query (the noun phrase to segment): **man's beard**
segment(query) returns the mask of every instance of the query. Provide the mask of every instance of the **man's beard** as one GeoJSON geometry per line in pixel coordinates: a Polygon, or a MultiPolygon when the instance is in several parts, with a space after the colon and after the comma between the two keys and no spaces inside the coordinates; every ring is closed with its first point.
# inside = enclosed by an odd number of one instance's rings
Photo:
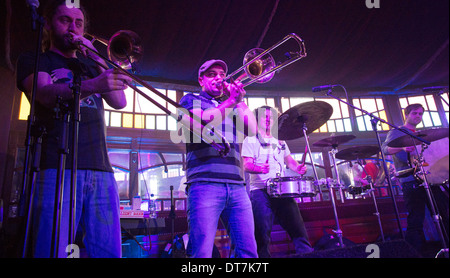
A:
{"type": "Polygon", "coordinates": [[[58,49],[64,52],[67,51],[73,51],[78,49],[76,45],[77,44],[72,43],[70,38],[71,38],[70,34],[58,35],[53,34],[51,35],[52,37],[53,45],[58,49]]]}

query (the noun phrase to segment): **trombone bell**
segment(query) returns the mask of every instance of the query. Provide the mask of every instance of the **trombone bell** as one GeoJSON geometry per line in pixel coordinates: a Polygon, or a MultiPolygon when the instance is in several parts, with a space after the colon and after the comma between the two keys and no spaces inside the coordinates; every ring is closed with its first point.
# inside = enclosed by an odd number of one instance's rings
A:
{"type": "MultiPolygon", "coordinates": [[[[248,77],[252,79],[256,79],[262,75],[264,76],[254,81],[260,83],[265,83],[271,80],[276,72],[273,72],[266,75],[264,74],[269,71],[276,66],[275,61],[272,56],[268,53],[253,62],[249,64],[248,63],[263,52],[264,52],[264,49],[258,48],[254,48],[249,50],[244,57],[243,62],[244,65],[248,64],[245,68],[246,77],[248,77]]],[[[246,78],[242,78],[242,80],[246,78]]]]}
{"type": "Polygon", "coordinates": [[[306,49],[303,40],[293,32],[285,37],[280,41],[266,50],[259,48],[255,48],[248,51],[244,57],[243,66],[238,69],[224,78],[224,81],[234,77],[239,73],[244,72],[235,79],[241,81],[250,78],[251,80],[245,83],[242,83],[244,87],[257,82],[260,83],[264,83],[270,81],[273,77],[275,73],[295,62],[307,56],[306,49]],[[282,45],[287,41],[292,39],[297,42],[298,50],[296,51],[288,51],[287,60],[281,63],[276,63],[270,52],[282,45]]]}
{"type": "Polygon", "coordinates": [[[108,43],[107,50],[108,56],[113,62],[117,64],[124,69],[128,69],[132,68],[132,64],[137,61],[141,59],[143,54],[143,49],[140,38],[135,32],[128,30],[120,30],[113,35],[110,39],[108,43]]]}

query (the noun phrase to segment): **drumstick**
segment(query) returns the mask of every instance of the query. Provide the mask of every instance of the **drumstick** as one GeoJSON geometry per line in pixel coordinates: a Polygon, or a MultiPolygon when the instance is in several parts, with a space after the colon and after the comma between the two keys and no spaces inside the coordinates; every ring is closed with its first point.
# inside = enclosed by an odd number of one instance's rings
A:
{"type": "Polygon", "coordinates": [[[306,144],[305,149],[302,159],[302,160],[300,164],[304,164],[305,162],[306,156],[308,152],[308,144],[307,146],[306,144]]]}

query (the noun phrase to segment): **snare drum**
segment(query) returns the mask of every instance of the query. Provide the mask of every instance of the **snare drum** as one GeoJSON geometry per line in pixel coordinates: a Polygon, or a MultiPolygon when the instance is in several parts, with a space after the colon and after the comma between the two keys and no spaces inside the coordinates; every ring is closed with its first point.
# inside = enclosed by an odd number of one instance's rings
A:
{"type": "Polygon", "coordinates": [[[297,177],[282,177],[270,179],[267,181],[266,186],[269,196],[276,198],[280,198],[295,197],[293,198],[302,197],[312,197],[317,194],[314,185],[314,177],[297,177]]]}

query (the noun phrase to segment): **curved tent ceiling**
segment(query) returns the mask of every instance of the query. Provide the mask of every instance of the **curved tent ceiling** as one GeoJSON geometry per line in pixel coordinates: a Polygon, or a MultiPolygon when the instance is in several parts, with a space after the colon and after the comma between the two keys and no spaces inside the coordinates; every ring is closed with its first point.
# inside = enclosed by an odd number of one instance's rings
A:
{"type": "MultiPolygon", "coordinates": [[[[197,86],[197,70],[204,61],[213,58],[226,60],[231,71],[241,66],[244,54],[250,49],[256,47],[267,48],[280,40],[289,33],[296,33],[305,41],[307,57],[284,69],[269,83],[251,85],[248,90],[310,91],[312,87],[327,84],[343,84],[349,91],[393,93],[433,86],[449,86],[449,0],[398,0],[394,1],[338,0],[194,0],[135,0],[131,1],[117,0],[80,0],[90,13],[90,32],[109,39],[117,30],[127,29],[135,31],[143,39],[144,57],[139,64],[140,76],[150,81],[170,82],[197,86]],[[379,8],[368,8],[366,2],[380,3],[379,8]]],[[[21,51],[33,49],[36,37],[31,30],[29,12],[24,1],[15,1],[11,2],[11,27],[5,31],[11,35],[11,50],[10,59],[14,62],[21,51]]],[[[278,62],[284,59],[284,52],[295,50],[295,44],[287,43],[286,48],[274,53],[274,57],[278,62]]],[[[41,7],[46,3],[41,0],[41,7]]]]}

